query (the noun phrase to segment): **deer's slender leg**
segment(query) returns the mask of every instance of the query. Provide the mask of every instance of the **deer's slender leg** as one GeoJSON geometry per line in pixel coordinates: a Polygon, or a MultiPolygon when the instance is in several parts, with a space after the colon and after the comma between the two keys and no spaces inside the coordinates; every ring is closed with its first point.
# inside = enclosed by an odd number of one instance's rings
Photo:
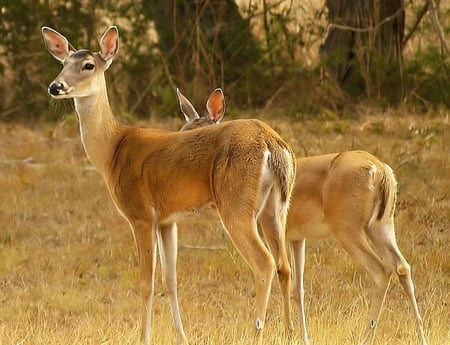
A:
{"type": "MultiPolygon", "coordinates": [[[[374,336],[380,312],[383,305],[392,272],[381,260],[368,243],[367,239],[363,232],[356,232],[349,236],[349,231],[337,230],[335,233],[336,238],[342,246],[352,258],[354,262],[365,270],[368,274],[373,283],[372,301],[369,313],[369,320],[362,340],[361,345],[371,344],[372,340],[374,336]]],[[[336,228],[338,222],[334,223],[336,228]]]]}
{"type": "Polygon", "coordinates": [[[285,244],[285,225],[284,223],[285,217],[280,216],[282,213],[281,206],[276,202],[277,195],[274,195],[272,190],[258,218],[263,234],[276,262],[277,275],[282,295],[284,310],[284,314],[285,330],[287,335],[291,337],[293,330],[293,325],[291,315],[291,293],[292,289],[291,278],[291,270],[285,244]]]}
{"type": "Polygon", "coordinates": [[[151,343],[151,329],[152,311],[155,279],[156,257],[157,248],[154,228],[151,221],[146,221],[141,220],[130,222],[132,226],[137,246],[140,270],[140,274],[141,290],[143,302],[142,331],[141,338],[143,343],[147,345],[151,343]]]}
{"type": "Polygon", "coordinates": [[[376,248],[377,252],[385,259],[390,266],[392,271],[396,273],[409,302],[415,318],[417,331],[419,339],[421,345],[427,345],[427,342],[425,338],[422,319],[420,315],[415,294],[415,290],[411,274],[411,269],[409,264],[403,256],[398,247],[395,236],[395,228],[393,219],[386,221],[375,222],[368,228],[368,234],[376,248]]]}
{"type": "Polygon", "coordinates": [[[306,240],[304,239],[302,240],[291,243],[294,257],[293,260],[294,262],[293,267],[295,274],[295,284],[294,282],[295,290],[294,297],[297,302],[298,308],[300,315],[300,326],[302,331],[303,341],[305,345],[310,345],[306,324],[306,317],[304,295],[304,277],[305,255],[306,240]]]}
{"type": "Polygon", "coordinates": [[[256,309],[255,320],[256,334],[259,340],[261,339],[262,330],[264,327],[267,307],[273,278],[276,267],[272,256],[262,241],[258,234],[256,220],[253,216],[243,215],[241,216],[237,215],[231,220],[226,217],[221,216],[223,224],[229,235],[231,240],[238,251],[250,267],[254,275],[255,281],[255,288],[256,296],[255,301],[256,309]]]}
{"type": "Polygon", "coordinates": [[[177,345],[187,344],[186,335],[183,326],[179,306],[177,288],[177,275],[176,268],[178,244],[178,236],[176,223],[172,223],[165,225],[161,225],[157,231],[158,243],[161,264],[162,272],[162,279],[168,295],[173,320],[177,334],[177,345]]]}

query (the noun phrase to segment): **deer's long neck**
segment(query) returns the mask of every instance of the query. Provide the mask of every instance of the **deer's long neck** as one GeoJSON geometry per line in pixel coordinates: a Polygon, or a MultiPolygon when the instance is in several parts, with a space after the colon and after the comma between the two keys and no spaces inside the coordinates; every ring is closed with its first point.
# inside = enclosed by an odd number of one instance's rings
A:
{"type": "Polygon", "coordinates": [[[75,108],[79,117],[81,139],[85,150],[92,164],[104,175],[106,167],[110,161],[114,147],[117,141],[117,137],[120,130],[120,125],[117,121],[112,113],[108,100],[107,94],[106,85],[94,96],[74,98],[75,108]]]}

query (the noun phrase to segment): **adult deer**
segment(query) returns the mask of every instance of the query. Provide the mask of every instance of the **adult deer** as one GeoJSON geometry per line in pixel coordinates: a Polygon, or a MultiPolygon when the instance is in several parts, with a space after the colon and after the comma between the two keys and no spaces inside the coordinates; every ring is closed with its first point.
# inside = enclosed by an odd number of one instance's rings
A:
{"type": "MultiPolygon", "coordinates": [[[[305,240],[333,238],[338,241],[354,262],[363,267],[373,282],[373,298],[368,325],[361,344],[371,344],[375,330],[391,277],[395,273],[398,277],[411,306],[416,321],[419,340],[421,345],[427,345],[415,296],[410,266],[401,253],[396,242],[394,223],[394,215],[397,193],[397,184],[395,176],[391,168],[366,151],[348,151],[342,153],[338,153],[309,157],[297,158],[297,174],[291,201],[291,206],[287,220],[286,237],[293,250],[294,257],[293,261],[296,287],[295,295],[298,305],[304,344],[310,344],[306,326],[306,320],[304,304],[304,287],[303,282],[305,259],[305,240]]],[[[181,130],[187,130],[217,123],[223,118],[223,112],[219,116],[210,111],[209,99],[207,103],[208,115],[200,116],[188,99],[178,92],[180,107],[187,121],[181,130]]],[[[209,98],[218,93],[222,94],[221,89],[216,89],[209,98]]]]}
{"type": "MultiPolygon", "coordinates": [[[[249,265],[255,277],[256,332],[260,340],[265,320],[266,310],[274,272],[277,271],[283,298],[286,329],[291,332],[290,305],[291,281],[289,261],[285,246],[285,222],[296,170],[295,157],[290,147],[269,126],[258,120],[239,120],[186,132],[173,132],[124,126],[115,119],[109,104],[104,73],[111,64],[118,51],[119,41],[118,29],[113,25],[100,38],[100,51],[76,50],[63,35],[48,27],[42,27],[43,38],[50,54],[63,64],[63,69],[47,89],[53,98],[73,98],[79,121],[82,144],[91,162],[103,176],[114,203],[132,227],[139,258],[143,307],[142,341],[148,345],[151,341],[151,319],[157,246],[159,248],[164,283],[167,289],[179,345],[187,341],[178,307],[176,280],[177,230],[174,221],[178,216],[213,205],[236,248],[249,265]],[[273,257],[258,235],[257,222],[261,223],[271,238],[271,244],[276,253],[273,257]]],[[[212,102],[215,112],[220,112],[221,102],[212,102]]]]}

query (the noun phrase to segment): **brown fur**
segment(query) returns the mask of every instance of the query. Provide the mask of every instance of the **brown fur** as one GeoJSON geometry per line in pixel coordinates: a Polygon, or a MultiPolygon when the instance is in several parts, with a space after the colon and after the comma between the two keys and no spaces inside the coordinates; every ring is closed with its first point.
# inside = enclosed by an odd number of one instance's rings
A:
{"type": "MultiPolygon", "coordinates": [[[[304,300],[303,276],[305,259],[305,240],[334,237],[350,255],[355,263],[363,267],[374,282],[373,303],[370,312],[370,318],[361,344],[368,344],[372,341],[379,314],[381,310],[391,275],[397,274],[414,313],[420,344],[426,345],[421,318],[418,309],[409,265],[398,248],[395,238],[394,215],[397,193],[397,183],[392,168],[367,152],[361,151],[348,151],[343,153],[297,158],[297,174],[291,201],[291,206],[287,221],[286,237],[294,252],[294,270],[296,274],[296,297],[298,304],[304,343],[309,345],[309,338],[307,333],[304,300]]],[[[201,117],[196,120],[196,126],[208,126],[212,122],[206,117],[201,117]]],[[[270,248],[270,235],[265,234],[270,248]]],[[[189,128],[189,121],[182,129],[189,128]]],[[[185,107],[188,101],[184,100],[185,107]]]]}
{"type": "MultiPolygon", "coordinates": [[[[151,321],[157,246],[159,250],[164,283],[167,289],[177,336],[177,344],[184,344],[186,340],[178,304],[176,277],[177,237],[176,218],[186,212],[193,212],[211,204],[216,207],[223,224],[233,242],[254,273],[256,289],[255,317],[256,333],[260,341],[273,277],[276,269],[282,292],[286,330],[292,331],[290,307],[291,280],[289,263],[285,245],[285,222],[296,169],[293,151],[274,130],[260,120],[239,120],[186,132],[172,132],[160,130],[127,127],[117,122],[109,105],[104,74],[118,50],[118,29],[112,26],[100,39],[101,52],[97,53],[77,53],[64,36],[49,28],[43,27],[42,32],[48,51],[63,64],[63,70],[49,86],[49,93],[56,98],[73,98],[80,123],[81,138],[86,152],[92,163],[103,175],[114,203],[131,225],[138,251],[143,302],[142,313],[142,340],[146,345],[151,343],[151,321]],[[276,254],[272,256],[259,237],[256,226],[257,222],[263,224],[272,241],[276,254]],[[272,170],[265,174],[267,168],[272,170]]],[[[220,115],[224,109],[219,91],[208,105],[209,111],[220,115]]]]}

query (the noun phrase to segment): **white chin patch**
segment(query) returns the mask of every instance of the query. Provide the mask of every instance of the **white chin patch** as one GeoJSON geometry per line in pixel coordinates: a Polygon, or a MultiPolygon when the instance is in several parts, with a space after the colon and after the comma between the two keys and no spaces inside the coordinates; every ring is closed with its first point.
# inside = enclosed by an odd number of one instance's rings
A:
{"type": "Polygon", "coordinates": [[[73,87],[68,88],[70,89],[64,90],[58,90],[58,94],[57,95],[51,94],[52,97],[57,99],[64,98],[70,98],[71,96],[72,90],[73,92],[73,87]]]}

